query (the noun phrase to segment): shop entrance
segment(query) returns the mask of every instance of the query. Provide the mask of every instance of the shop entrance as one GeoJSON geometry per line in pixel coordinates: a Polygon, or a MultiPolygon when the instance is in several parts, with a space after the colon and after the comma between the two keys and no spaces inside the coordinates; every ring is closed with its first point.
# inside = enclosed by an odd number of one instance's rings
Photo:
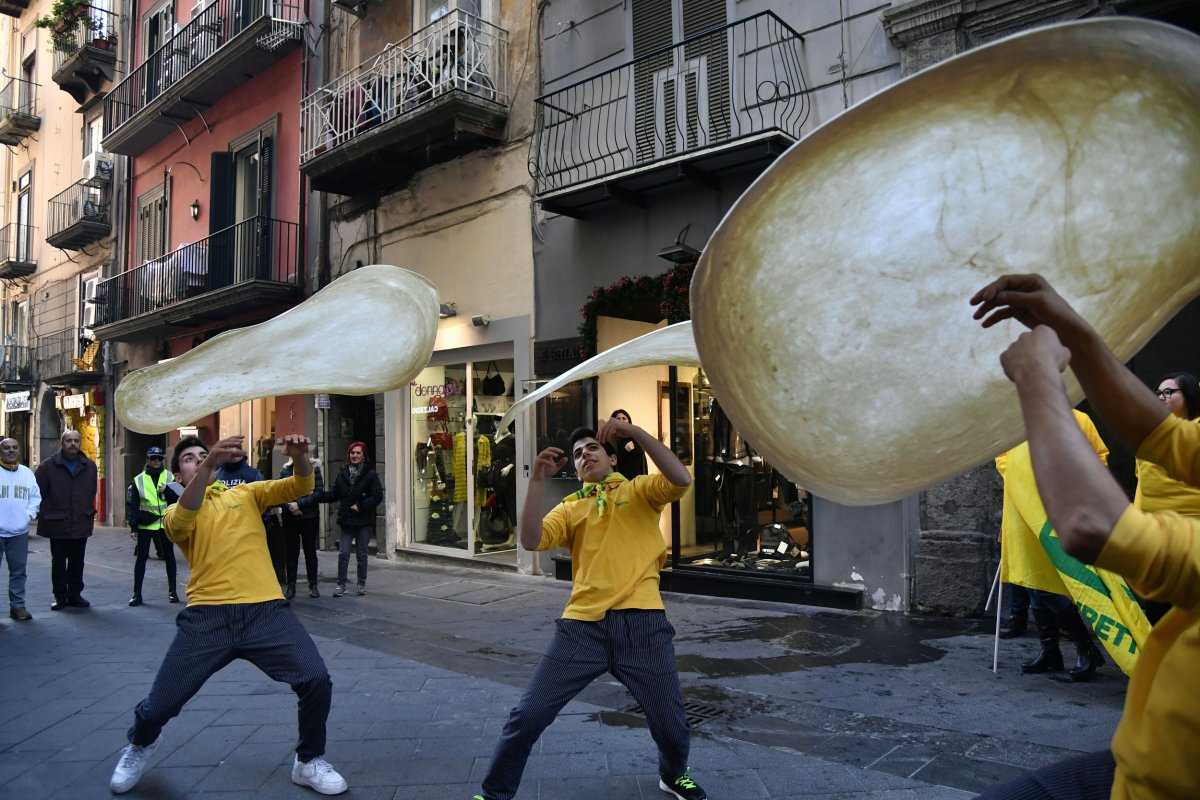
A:
{"type": "Polygon", "coordinates": [[[413,545],[452,554],[516,564],[517,478],[514,434],[497,430],[498,421],[513,401],[514,362],[509,349],[498,358],[481,357],[428,366],[410,385],[409,399],[412,461],[410,541],[413,545]]]}

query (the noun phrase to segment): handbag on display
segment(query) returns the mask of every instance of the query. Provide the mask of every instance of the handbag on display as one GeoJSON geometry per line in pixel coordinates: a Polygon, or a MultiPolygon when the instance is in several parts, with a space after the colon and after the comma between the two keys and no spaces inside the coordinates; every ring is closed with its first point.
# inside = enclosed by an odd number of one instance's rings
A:
{"type": "Polygon", "coordinates": [[[429,446],[434,449],[449,450],[453,450],[453,436],[450,432],[446,423],[442,422],[439,430],[432,431],[429,438],[429,446]]]}
{"type": "Polygon", "coordinates": [[[435,396],[431,398],[428,406],[430,410],[428,414],[427,419],[435,421],[449,420],[449,411],[446,399],[442,396],[435,396]]]}
{"type": "Polygon", "coordinates": [[[499,544],[507,541],[512,534],[512,526],[508,516],[493,490],[488,490],[486,501],[479,520],[479,531],[480,537],[485,544],[499,544]]]}
{"type": "Polygon", "coordinates": [[[505,382],[495,362],[493,360],[488,364],[486,373],[481,382],[480,389],[480,394],[491,396],[504,396],[506,387],[505,382]]]}

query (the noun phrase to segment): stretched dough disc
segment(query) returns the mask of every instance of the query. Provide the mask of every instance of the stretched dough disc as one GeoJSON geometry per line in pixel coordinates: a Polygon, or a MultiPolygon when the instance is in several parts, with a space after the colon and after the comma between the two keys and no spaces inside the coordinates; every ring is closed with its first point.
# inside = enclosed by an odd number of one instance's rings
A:
{"type": "Polygon", "coordinates": [[[1011,324],[984,331],[971,317],[968,297],[1004,273],[1041,272],[1093,325],[1124,361],[1200,290],[1200,216],[1200,38],[1177,28],[1144,20],[1108,18],[1042,28],[974,50],[899,82],[814,131],[765,171],[729,212],[704,250],[690,289],[696,344],[715,393],[734,424],[771,464],[818,495],[853,506],[888,502],[963,472],[1026,438],[1014,391],[1003,375],[997,358],[1019,331],[1011,324]]]}
{"type": "Polygon", "coordinates": [[[562,374],[516,402],[505,412],[496,429],[502,433],[519,413],[563,386],[575,381],[629,368],[666,364],[682,366],[699,366],[699,361],[690,320],[655,330],[602,352],[562,374]]]}
{"type": "Polygon", "coordinates": [[[277,395],[319,393],[363,395],[394,389],[411,381],[429,362],[437,329],[439,301],[435,286],[421,275],[391,265],[367,265],[337,279],[302,303],[261,324],[224,333],[171,361],[131,372],[120,382],[115,394],[116,411],[123,424],[131,430],[152,434],[164,433],[241,401],[277,395]]]}

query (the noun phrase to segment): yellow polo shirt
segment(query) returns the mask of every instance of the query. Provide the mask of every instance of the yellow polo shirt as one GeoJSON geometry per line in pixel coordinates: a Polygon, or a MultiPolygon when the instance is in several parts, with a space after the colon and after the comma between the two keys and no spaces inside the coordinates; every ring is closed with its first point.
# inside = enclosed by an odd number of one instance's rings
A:
{"type": "Polygon", "coordinates": [[[191,577],[187,586],[188,605],[214,605],[264,602],[283,599],[266,544],[266,535],[261,516],[267,508],[296,500],[312,492],[315,481],[312,474],[306,477],[294,476],[283,479],[240,484],[228,490],[217,481],[208,487],[199,510],[191,511],[175,503],[168,508],[164,521],[168,537],[180,547],[191,568],[191,577]]]}
{"type": "MultiPolygon", "coordinates": [[[[1139,800],[1200,797],[1200,696],[1195,687],[1200,668],[1200,521],[1171,512],[1146,513],[1131,506],[1121,515],[1095,565],[1123,574],[1135,591],[1152,600],[1170,602],[1174,607],[1156,624],[1142,650],[1128,686],[1124,711],[1111,745],[1117,766],[1111,798],[1115,800],[1139,800]]],[[[1170,415],[1141,444],[1137,457],[1161,465],[1173,478],[1200,485],[1200,427],[1170,415]]]]}
{"type": "MultiPolygon", "coordinates": [[[[1136,462],[1138,481],[1134,502],[1134,506],[1145,512],[1174,511],[1185,516],[1200,517],[1200,487],[1173,479],[1162,467],[1147,460],[1138,458],[1136,462]]],[[[1195,419],[1186,424],[1200,427],[1200,419],[1195,419]]]]}
{"type": "Polygon", "coordinates": [[[562,617],[587,621],[601,620],[609,610],[634,609],[663,609],[659,586],[659,572],[665,563],[667,549],[658,525],[661,511],[668,504],[683,497],[688,487],[677,487],[659,473],[621,482],[608,489],[606,509],[602,515],[594,497],[563,501],[544,517],[538,551],[567,546],[572,555],[573,589],[562,617]]]}

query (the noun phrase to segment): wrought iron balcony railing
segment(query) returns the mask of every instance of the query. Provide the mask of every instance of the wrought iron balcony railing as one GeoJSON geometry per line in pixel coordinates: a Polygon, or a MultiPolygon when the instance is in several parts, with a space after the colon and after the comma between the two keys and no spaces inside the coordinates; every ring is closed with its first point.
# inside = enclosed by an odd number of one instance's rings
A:
{"type": "Polygon", "coordinates": [[[39,337],[36,352],[37,373],[44,379],[66,376],[76,372],[97,372],[96,354],[98,347],[92,340],[81,338],[79,328],[71,327],[55,333],[39,337]]]}
{"type": "Polygon", "coordinates": [[[764,12],[698,35],[592,77],[537,98],[537,144],[531,168],[539,195],[702,151],[773,130],[797,140],[811,108],[802,69],[802,37],[775,14],[764,12]]]}
{"type": "Polygon", "coordinates": [[[298,280],[297,224],[263,217],[254,217],[217,232],[194,243],[183,246],[161,258],[151,261],[102,281],[97,290],[98,315],[97,328],[167,308],[211,292],[257,282],[296,284],[298,280]]]}
{"type": "Polygon", "coordinates": [[[2,360],[0,360],[0,383],[8,384],[19,383],[32,383],[34,376],[31,358],[31,348],[23,345],[13,345],[5,344],[0,347],[2,354],[2,360]]]}
{"type": "Polygon", "coordinates": [[[462,10],[454,10],[397,43],[389,44],[385,49],[302,100],[301,164],[381,125],[413,113],[430,102],[455,90],[507,107],[509,103],[507,67],[508,31],[462,10]]]}
{"type": "Polygon", "coordinates": [[[87,13],[77,19],[62,31],[53,35],[53,74],[57,76],[63,68],[85,48],[89,48],[112,53],[115,60],[119,20],[118,16],[110,11],[87,6],[87,13]]]}
{"type": "Polygon", "coordinates": [[[304,18],[299,2],[279,0],[213,0],[115,87],[105,100],[105,131],[114,132],[145,108],[148,104],[180,82],[192,71],[219,55],[223,49],[244,35],[255,37],[255,44],[263,50],[274,51],[286,43],[300,40],[303,36],[304,18]],[[255,23],[268,18],[271,23],[264,34],[255,23]]]}
{"type": "Polygon", "coordinates": [[[35,252],[33,247],[37,230],[33,226],[17,223],[12,223],[0,229],[0,278],[10,278],[28,276],[36,270],[35,252]]]}
{"type": "Polygon", "coordinates": [[[111,233],[109,184],[79,181],[49,200],[48,208],[46,241],[56,247],[73,250],[85,245],[98,241],[111,233]]]}
{"type": "Polygon", "coordinates": [[[12,145],[17,144],[40,127],[40,119],[37,106],[39,85],[23,79],[11,78],[0,89],[0,143],[12,145]]]}

